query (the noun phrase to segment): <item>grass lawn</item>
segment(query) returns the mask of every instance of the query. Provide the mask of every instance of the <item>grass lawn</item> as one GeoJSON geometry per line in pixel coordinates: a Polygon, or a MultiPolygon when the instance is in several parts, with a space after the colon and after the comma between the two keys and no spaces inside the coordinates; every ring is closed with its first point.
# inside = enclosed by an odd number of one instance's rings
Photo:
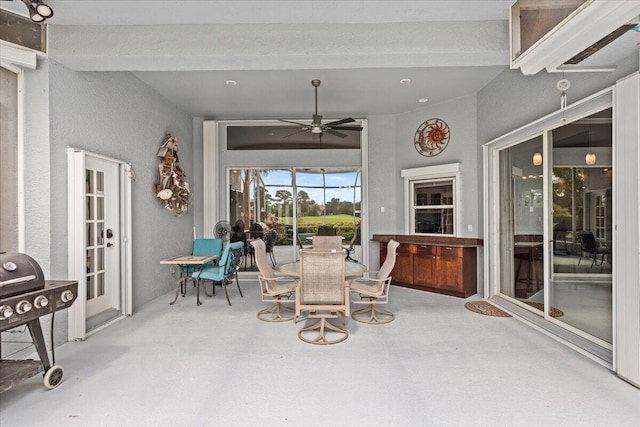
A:
{"type": "MultiPolygon", "coordinates": [[[[337,215],[317,216],[308,216],[298,217],[298,226],[315,226],[323,224],[330,225],[348,225],[354,223],[354,218],[352,215],[342,214],[337,215]]],[[[289,225],[293,223],[293,217],[279,217],[279,223],[289,225]]],[[[360,222],[359,221],[360,219],[356,217],[356,221],[360,222]]]]}

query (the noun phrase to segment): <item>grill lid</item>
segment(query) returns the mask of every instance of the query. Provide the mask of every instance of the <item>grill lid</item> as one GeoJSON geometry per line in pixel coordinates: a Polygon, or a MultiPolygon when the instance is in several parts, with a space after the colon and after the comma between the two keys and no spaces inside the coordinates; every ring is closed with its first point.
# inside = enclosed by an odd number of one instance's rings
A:
{"type": "Polygon", "coordinates": [[[40,266],[34,259],[27,255],[22,253],[2,253],[0,256],[0,298],[4,298],[37,290],[43,289],[45,285],[44,275],[40,266]]]}

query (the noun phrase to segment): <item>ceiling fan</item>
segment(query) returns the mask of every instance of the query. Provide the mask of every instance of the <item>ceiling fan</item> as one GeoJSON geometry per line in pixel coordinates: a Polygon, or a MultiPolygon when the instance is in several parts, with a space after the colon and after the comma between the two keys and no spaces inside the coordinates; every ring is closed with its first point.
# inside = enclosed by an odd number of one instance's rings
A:
{"type": "Polygon", "coordinates": [[[323,124],[322,121],[322,116],[318,114],[318,104],[317,91],[321,81],[317,79],[315,79],[310,82],[315,89],[315,114],[313,114],[312,122],[309,124],[285,120],[280,120],[278,121],[294,124],[300,126],[300,130],[284,137],[284,138],[304,132],[310,132],[321,137],[323,133],[331,134],[340,138],[346,138],[347,135],[339,131],[361,131],[363,130],[362,126],[340,126],[345,124],[355,122],[355,119],[351,118],[346,118],[323,124]]]}

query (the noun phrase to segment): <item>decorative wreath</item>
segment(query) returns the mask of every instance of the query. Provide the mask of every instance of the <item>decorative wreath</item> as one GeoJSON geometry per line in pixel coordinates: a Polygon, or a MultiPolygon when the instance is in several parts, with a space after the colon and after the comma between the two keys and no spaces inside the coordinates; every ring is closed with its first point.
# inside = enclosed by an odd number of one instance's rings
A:
{"type": "Polygon", "coordinates": [[[432,157],[437,155],[444,151],[448,144],[450,139],[450,130],[447,124],[443,120],[436,118],[427,120],[418,127],[414,137],[414,145],[417,151],[422,155],[428,157],[432,157]]]}
{"type": "Polygon", "coordinates": [[[155,185],[155,191],[160,203],[177,216],[182,214],[188,212],[189,201],[190,193],[189,184],[186,180],[186,175],[179,164],[178,151],[178,141],[177,137],[167,134],[157,154],[162,160],[159,165],[159,183],[155,185]]]}

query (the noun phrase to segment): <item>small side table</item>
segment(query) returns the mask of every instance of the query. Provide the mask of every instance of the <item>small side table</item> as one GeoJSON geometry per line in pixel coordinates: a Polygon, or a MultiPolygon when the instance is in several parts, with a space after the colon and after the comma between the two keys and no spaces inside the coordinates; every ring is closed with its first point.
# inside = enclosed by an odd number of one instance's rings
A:
{"type": "MultiPolygon", "coordinates": [[[[187,255],[183,255],[160,261],[160,265],[177,265],[181,267],[189,265],[193,265],[198,266],[196,271],[200,272],[205,264],[218,258],[218,256],[212,255],[201,256],[187,255]]],[[[182,290],[183,298],[186,292],[186,282],[190,275],[188,274],[182,274],[176,285],[176,294],[174,300],[169,305],[173,305],[177,300],[180,290],[182,290]]],[[[198,292],[197,301],[197,305],[200,305],[199,296],[198,292]]]]}

